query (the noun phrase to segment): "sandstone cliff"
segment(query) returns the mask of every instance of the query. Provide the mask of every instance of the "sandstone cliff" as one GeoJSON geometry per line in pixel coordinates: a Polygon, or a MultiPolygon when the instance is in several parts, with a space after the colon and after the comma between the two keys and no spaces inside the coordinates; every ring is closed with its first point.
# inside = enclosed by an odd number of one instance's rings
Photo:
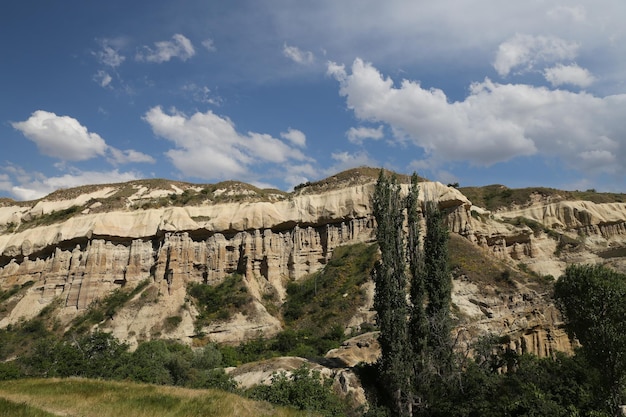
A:
{"type": "MultiPolygon", "coordinates": [[[[209,186],[169,182],[142,181],[58,192],[36,202],[6,203],[0,208],[0,287],[6,289],[32,281],[32,286],[9,299],[0,317],[0,327],[33,317],[56,299],[63,305],[58,317],[64,325],[112,290],[149,280],[149,286],[118,313],[99,325],[132,344],[154,337],[166,337],[190,343],[197,330],[193,325],[198,312],[188,298],[185,287],[192,282],[215,285],[232,273],[241,273],[253,300],[247,310],[199,329],[214,341],[234,343],[261,335],[270,336],[282,330],[281,319],[267,309],[266,297],[284,300],[286,284],[323,268],[338,245],[374,241],[374,222],[369,204],[376,178],[354,171],[349,177],[301,188],[290,194],[233,183],[209,186]],[[176,327],[165,325],[170,317],[181,317],[176,327]]],[[[626,246],[626,203],[596,204],[582,201],[540,202],[494,213],[473,205],[459,190],[434,182],[422,182],[420,197],[435,201],[447,212],[450,231],[513,268],[528,268],[538,274],[558,277],[569,261],[602,261],[601,254],[626,246]],[[526,218],[527,224],[512,220],[526,218]]],[[[473,281],[462,274],[456,277],[453,298],[467,337],[491,331],[509,335],[513,349],[547,355],[556,350],[568,350],[567,338],[559,328],[559,316],[545,294],[526,281],[505,290],[473,281]]],[[[374,317],[370,306],[364,306],[361,316],[355,318],[354,327],[374,317]]]]}

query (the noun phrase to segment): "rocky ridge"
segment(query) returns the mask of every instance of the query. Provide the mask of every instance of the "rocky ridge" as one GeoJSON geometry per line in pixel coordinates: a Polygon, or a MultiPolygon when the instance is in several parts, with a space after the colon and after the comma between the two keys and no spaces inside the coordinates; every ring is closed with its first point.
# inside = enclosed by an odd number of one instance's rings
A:
{"type": "MultiPolygon", "coordinates": [[[[33,281],[34,285],[7,300],[0,318],[1,327],[36,316],[43,308],[56,300],[61,304],[59,319],[64,325],[114,289],[149,280],[149,287],[99,327],[132,344],[158,336],[191,343],[199,330],[215,342],[236,343],[262,335],[270,336],[282,330],[281,318],[268,310],[266,299],[284,300],[286,284],[323,268],[337,246],[361,242],[373,242],[375,222],[371,214],[370,198],[376,181],[371,169],[358,169],[315,184],[306,185],[289,194],[233,182],[207,186],[154,180],[65,190],[33,202],[3,201],[0,207],[0,288],[7,289],[33,281]],[[199,310],[190,302],[185,288],[192,282],[216,285],[233,272],[241,274],[253,301],[246,311],[198,329],[193,325],[199,310]],[[180,317],[180,322],[174,329],[164,323],[172,316],[180,317]]],[[[626,204],[582,201],[531,199],[527,204],[491,211],[473,205],[458,189],[434,182],[421,182],[421,198],[436,201],[447,214],[451,233],[489,257],[510,267],[532,273],[537,280],[546,275],[559,276],[569,262],[608,262],[618,268],[624,268],[620,250],[626,246],[626,204]]],[[[570,347],[558,314],[542,287],[530,280],[516,281],[508,286],[480,282],[461,271],[455,273],[453,300],[459,321],[459,339],[468,340],[488,332],[507,336],[511,348],[544,356],[570,347]]],[[[351,364],[361,356],[349,343],[333,355],[351,364]]],[[[357,330],[362,323],[374,320],[371,305],[363,307],[351,324],[357,330]]]]}

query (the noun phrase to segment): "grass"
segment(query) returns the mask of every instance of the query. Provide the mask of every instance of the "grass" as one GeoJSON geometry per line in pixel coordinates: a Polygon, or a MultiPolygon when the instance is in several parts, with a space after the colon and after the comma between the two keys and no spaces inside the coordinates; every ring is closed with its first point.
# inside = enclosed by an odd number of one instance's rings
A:
{"type": "Polygon", "coordinates": [[[225,417],[246,415],[257,416],[298,417],[311,414],[288,408],[278,407],[265,402],[255,401],[218,390],[197,390],[123,382],[102,381],[78,378],[69,379],[26,379],[0,383],[0,412],[0,416],[14,416],[45,417],[53,415],[62,415],[90,417],[106,417],[114,415],[140,417],[182,417],[205,416],[225,417]]]}
{"type": "Polygon", "coordinates": [[[490,287],[499,291],[509,290],[514,291],[518,282],[534,287],[538,292],[543,292],[551,288],[553,282],[546,277],[542,277],[531,271],[523,264],[518,264],[518,268],[513,268],[504,262],[491,256],[483,250],[459,235],[450,234],[449,247],[450,266],[455,276],[465,275],[470,281],[482,288],[490,287]]]}
{"type": "Polygon", "coordinates": [[[289,283],[287,287],[287,300],[283,307],[283,315],[286,323],[291,329],[298,330],[308,329],[314,336],[322,336],[334,326],[344,327],[357,311],[358,307],[365,303],[365,295],[362,291],[361,286],[370,279],[371,272],[377,257],[377,244],[359,244],[340,246],[334,249],[332,257],[323,270],[308,277],[298,282],[289,283]]]}
{"type": "MultiPolygon", "coordinates": [[[[380,173],[380,168],[364,167],[359,167],[340,172],[327,178],[314,182],[308,182],[300,184],[294,187],[294,190],[302,193],[317,193],[325,191],[337,189],[348,186],[369,183],[377,180],[380,173]]],[[[411,175],[399,174],[385,169],[385,175],[397,175],[399,183],[410,183],[411,175]]],[[[428,181],[420,177],[418,181],[428,181]]]]}
{"type": "Polygon", "coordinates": [[[33,406],[28,405],[24,403],[18,403],[7,400],[3,398],[0,398],[0,417],[54,417],[57,415],[42,410],[33,406]]]}
{"type": "Polygon", "coordinates": [[[581,191],[567,191],[543,187],[533,187],[514,189],[498,184],[479,187],[460,187],[459,189],[474,205],[482,207],[492,211],[509,207],[514,204],[521,205],[528,203],[531,199],[531,195],[539,195],[545,198],[552,198],[553,201],[574,200],[581,200],[590,201],[596,203],[609,203],[622,202],[626,201],[626,194],[620,193],[599,193],[593,190],[581,191]]]}
{"type": "Polygon", "coordinates": [[[40,226],[44,226],[62,222],[80,213],[82,207],[74,205],[65,209],[53,211],[47,214],[45,214],[28,221],[24,221],[13,231],[19,230],[19,231],[40,226]]]}

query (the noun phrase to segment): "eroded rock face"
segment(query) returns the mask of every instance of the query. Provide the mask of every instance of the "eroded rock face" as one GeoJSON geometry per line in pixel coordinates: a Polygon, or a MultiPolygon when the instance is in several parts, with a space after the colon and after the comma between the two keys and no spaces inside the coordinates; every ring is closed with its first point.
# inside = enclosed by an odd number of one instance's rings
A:
{"type": "MultiPolygon", "coordinates": [[[[247,315],[237,314],[229,320],[215,323],[201,330],[216,342],[235,343],[262,335],[270,336],[282,330],[280,321],[267,311],[263,299],[270,295],[280,302],[286,295],[286,285],[324,267],[337,246],[374,240],[375,222],[371,213],[371,197],[375,184],[370,181],[314,193],[293,193],[287,196],[272,195],[269,201],[248,200],[190,204],[186,206],[137,209],[136,203],[184,192],[173,184],[169,190],[148,190],[138,187],[136,195],[127,196],[128,205],[107,211],[100,199],[118,194],[116,186],[109,186],[64,200],[41,200],[31,207],[26,204],[0,207],[0,285],[4,289],[31,281],[35,284],[25,293],[11,300],[11,308],[0,314],[0,327],[33,317],[53,300],[60,300],[65,323],[114,289],[148,280],[154,297],[150,303],[137,298],[105,325],[118,337],[133,344],[151,337],[169,337],[191,344],[197,312],[187,301],[186,286],[192,282],[216,285],[232,273],[240,273],[253,300],[247,315]],[[31,228],[21,227],[48,215],[77,206],[82,207],[76,214],[63,221],[31,228]],[[180,317],[180,326],[170,330],[164,324],[167,318],[180,317]]],[[[434,182],[420,183],[420,197],[435,201],[446,211],[449,230],[464,237],[491,255],[515,265],[521,262],[539,274],[559,277],[569,262],[598,261],[597,251],[626,245],[626,205],[582,202],[537,202],[527,207],[504,210],[494,214],[472,206],[470,201],[456,189],[434,182]],[[523,217],[543,226],[541,230],[512,224],[509,219],[523,217]]],[[[509,335],[512,349],[544,356],[554,351],[570,349],[556,312],[545,296],[524,288],[496,295],[457,280],[453,296],[455,304],[473,321],[467,333],[473,336],[487,332],[509,335]]],[[[351,321],[351,328],[372,320],[371,302],[351,321]]]]}

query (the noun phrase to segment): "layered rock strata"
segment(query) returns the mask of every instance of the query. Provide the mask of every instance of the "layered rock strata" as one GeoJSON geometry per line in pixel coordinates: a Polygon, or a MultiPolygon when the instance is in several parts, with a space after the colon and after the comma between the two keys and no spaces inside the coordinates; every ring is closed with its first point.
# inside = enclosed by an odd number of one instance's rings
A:
{"type": "MultiPolygon", "coordinates": [[[[133,301],[135,308],[124,308],[106,325],[119,338],[135,343],[139,340],[167,335],[190,343],[195,332],[194,319],[198,312],[187,302],[186,287],[191,282],[217,285],[229,274],[240,273],[254,300],[248,315],[237,314],[230,321],[213,324],[203,329],[214,341],[234,343],[264,334],[269,336],[281,330],[280,321],[266,310],[262,299],[270,294],[283,301],[287,283],[323,268],[337,246],[374,240],[375,222],[371,213],[371,198],[375,181],[365,182],[314,193],[296,192],[286,196],[273,195],[270,201],[259,199],[191,204],[187,206],[137,209],[136,202],[149,203],[151,196],[181,195],[184,191],[172,184],[171,189],[149,192],[139,186],[125,208],[104,211],[100,200],[116,196],[119,190],[112,185],[67,199],[43,200],[29,204],[5,204],[0,209],[0,287],[5,289],[31,281],[35,284],[11,301],[11,308],[0,315],[0,327],[33,317],[53,300],[61,300],[66,322],[114,289],[148,280],[154,296],[150,305],[139,299],[133,301]],[[62,221],[34,226],[35,222],[74,207],[81,207],[77,213],[62,221]],[[162,323],[173,316],[182,318],[177,330],[167,330],[162,323]]],[[[435,201],[445,210],[450,231],[463,236],[490,254],[513,264],[523,263],[539,274],[559,276],[569,261],[598,261],[597,251],[618,248],[626,243],[626,204],[595,204],[587,202],[537,202],[529,206],[491,213],[476,207],[456,189],[434,182],[420,183],[422,199],[435,201]],[[540,230],[512,222],[517,218],[529,219],[542,226],[540,230]]],[[[493,331],[511,336],[511,349],[548,355],[555,350],[567,350],[566,336],[558,329],[559,320],[553,306],[542,296],[522,288],[497,298],[458,280],[455,284],[455,302],[472,321],[470,335],[493,331]]],[[[354,320],[354,327],[372,318],[371,307],[365,306],[354,320]]]]}

